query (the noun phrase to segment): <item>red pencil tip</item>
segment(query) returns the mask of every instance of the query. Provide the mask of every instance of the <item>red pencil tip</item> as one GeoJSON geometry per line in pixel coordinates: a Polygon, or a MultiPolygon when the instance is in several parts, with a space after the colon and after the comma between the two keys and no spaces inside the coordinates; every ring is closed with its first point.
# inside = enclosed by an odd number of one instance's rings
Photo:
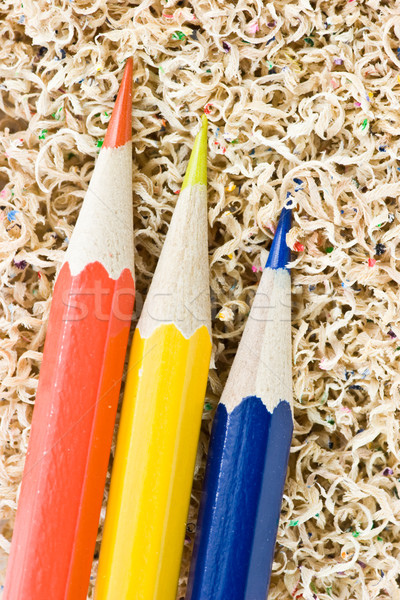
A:
{"type": "Polygon", "coordinates": [[[103,146],[107,148],[115,148],[123,145],[132,139],[132,88],[133,60],[131,56],[126,62],[125,69],[116,101],[108,127],[103,146]]]}

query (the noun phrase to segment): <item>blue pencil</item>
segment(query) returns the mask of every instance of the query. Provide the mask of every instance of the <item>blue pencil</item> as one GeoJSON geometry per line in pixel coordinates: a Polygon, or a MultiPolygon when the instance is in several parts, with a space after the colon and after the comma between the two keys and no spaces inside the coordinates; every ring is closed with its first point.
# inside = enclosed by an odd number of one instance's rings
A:
{"type": "Polygon", "coordinates": [[[291,210],[283,208],[269,255],[235,359],[214,420],[197,532],[186,600],[264,600],[267,596],[293,429],[292,400],[291,310],[291,279],[287,265],[290,259],[290,251],[286,243],[286,236],[291,224],[291,210]]]}

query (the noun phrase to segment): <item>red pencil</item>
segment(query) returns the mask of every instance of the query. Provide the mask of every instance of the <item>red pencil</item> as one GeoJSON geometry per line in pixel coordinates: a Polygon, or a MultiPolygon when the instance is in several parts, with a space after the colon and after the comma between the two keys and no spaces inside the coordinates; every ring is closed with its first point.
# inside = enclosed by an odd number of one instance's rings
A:
{"type": "Polygon", "coordinates": [[[62,266],[55,284],[29,444],[12,542],[3,600],[86,600],[114,424],[134,299],[133,258],[131,113],[132,59],[129,58],[103,146],[100,152],[87,193],[62,266]]]}

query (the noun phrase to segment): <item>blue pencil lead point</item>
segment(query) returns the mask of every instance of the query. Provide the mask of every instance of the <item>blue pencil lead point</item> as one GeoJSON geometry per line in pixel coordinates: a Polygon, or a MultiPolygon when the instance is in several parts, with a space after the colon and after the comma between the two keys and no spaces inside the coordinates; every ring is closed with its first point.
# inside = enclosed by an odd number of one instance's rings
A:
{"type": "Polygon", "coordinates": [[[274,269],[285,268],[290,260],[290,249],[286,242],[286,235],[290,229],[291,225],[291,220],[292,210],[288,208],[283,208],[280,217],[268,258],[266,263],[266,267],[274,269]]]}

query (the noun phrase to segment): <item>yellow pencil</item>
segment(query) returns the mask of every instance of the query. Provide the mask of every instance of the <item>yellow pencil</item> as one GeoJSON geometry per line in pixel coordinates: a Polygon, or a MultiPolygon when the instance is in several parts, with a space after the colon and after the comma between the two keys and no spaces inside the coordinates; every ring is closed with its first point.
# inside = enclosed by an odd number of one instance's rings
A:
{"type": "Polygon", "coordinates": [[[207,237],[207,118],[203,116],[202,127],[196,138],[183,185],[151,286],[133,339],[115,457],[99,564],[95,600],[175,600],[200,426],[211,351],[209,277],[207,237]]]}

